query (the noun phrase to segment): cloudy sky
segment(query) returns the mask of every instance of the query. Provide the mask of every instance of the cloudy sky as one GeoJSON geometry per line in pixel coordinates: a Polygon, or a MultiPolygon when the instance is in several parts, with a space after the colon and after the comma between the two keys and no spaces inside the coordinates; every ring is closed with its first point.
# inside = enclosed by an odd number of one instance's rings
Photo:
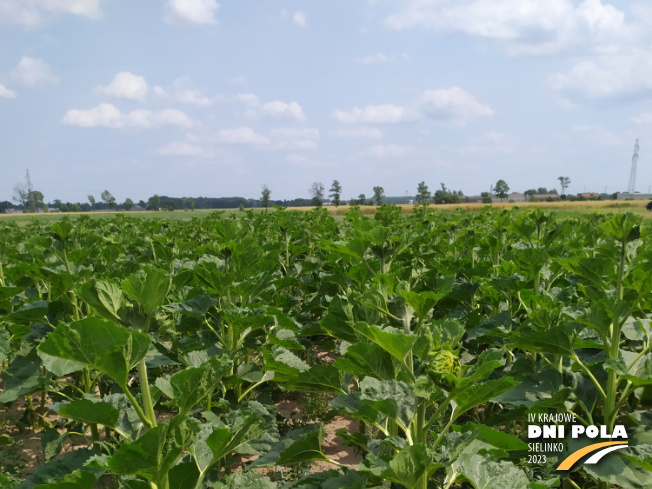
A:
{"type": "Polygon", "coordinates": [[[0,200],[11,200],[13,188],[29,168],[34,188],[43,192],[46,200],[81,201],[108,188],[121,203],[127,196],[137,201],[154,195],[259,197],[263,183],[272,190],[272,198],[307,197],[312,182],[341,181],[344,198],[371,195],[373,186],[383,186],[387,195],[415,194],[418,182],[425,180],[433,191],[441,182],[470,196],[486,190],[501,178],[516,192],[539,186],[557,187],[559,175],[572,179],[568,192],[626,190],[635,139],[641,140],[637,190],[647,192],[652,182],[652,6],[649,0],[261,0],[236,1],[214,0],[0,0],[0,200]]]}

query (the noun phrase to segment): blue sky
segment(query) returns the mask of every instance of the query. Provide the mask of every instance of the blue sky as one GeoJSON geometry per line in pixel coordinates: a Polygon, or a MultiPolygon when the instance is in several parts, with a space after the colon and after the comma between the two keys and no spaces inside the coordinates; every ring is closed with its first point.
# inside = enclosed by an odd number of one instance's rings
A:
{"type": "Polygon", "coordinates": [[[107,189],[120,201],[146,199],[153,195],[259,197],[263,183],[271,189],[274,200],[307,196],[311,183],[340,180],[346,200],[382,185],[387,195],[413,195],[422,179],[434,191],[442,182],[469,195],[481,193],[503,178],[515,192],[538,187],[559,188],[557,176],[570,177],[569,192],[626,190],[635,139],[641,143],[636,190],[647,192],[652,180],[652,5],[648,1],[564,0],[257,0],[221,2],[214,0],[0,0],[0,175],[0,200],[11,200],[13,187],[30,171],[34,188],[43,192],[46,200],[82,201],[107,189]]]}

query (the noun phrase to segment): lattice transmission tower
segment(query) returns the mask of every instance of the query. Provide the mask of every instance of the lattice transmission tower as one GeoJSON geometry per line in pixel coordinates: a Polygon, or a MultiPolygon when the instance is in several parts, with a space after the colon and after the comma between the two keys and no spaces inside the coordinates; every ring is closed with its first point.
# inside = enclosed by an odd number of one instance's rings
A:
{"type": "Polygon", "coordinates": [[[632,164],[630,174],[629,182],[627,192],[629,194],[635,194],[636,178],[636,172],[637,164],[639,157],[638,150],[639,152],[639,144],[637,138],[634,148],[634,153],[632,157],[632,164]]]}

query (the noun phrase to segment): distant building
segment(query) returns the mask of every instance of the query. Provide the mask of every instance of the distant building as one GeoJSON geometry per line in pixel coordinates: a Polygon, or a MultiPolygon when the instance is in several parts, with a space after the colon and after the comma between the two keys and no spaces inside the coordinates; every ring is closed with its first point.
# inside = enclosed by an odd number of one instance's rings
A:
{"type": "Polygon", "coordinates": [[[515,192],[511,192],[507,197],[508,202],[509,201],[518,202],[522,202],[526,201],[526,197],[524,193],[515,192]]]}
{"type": "Polygon", "coordinates": [[[482,203],[482,196],[478,195],[475,195],[471,196],[465,196],[463,199],[464,202],[469,203],[482,203]]]}
{"type": "Polygon", "coordinates": [[[535,201],[544,202],[549,200],[559,200],[560,196],[557,194],[553,194],[549,193],[547,194],[533,194],[531,197],[531,201],[535,201]]]}
{"type": "Polygon", "coordinates": [[[617,200],[651,200],[652,198],[652,194],[648,193],[636,193],[632,194],[625,192],[621,193],[618,193],[617,200]]]}
{"type": "Polygon", "coordinates": [[[5,212],[7,214],[22,214],[23,212],[22,210],[18,209],[6,209],[5,212]]]}

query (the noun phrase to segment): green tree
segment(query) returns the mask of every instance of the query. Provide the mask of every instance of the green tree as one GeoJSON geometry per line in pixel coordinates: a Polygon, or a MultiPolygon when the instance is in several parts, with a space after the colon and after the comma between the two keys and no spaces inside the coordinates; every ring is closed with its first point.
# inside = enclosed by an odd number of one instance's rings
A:
{"type": "Polygon", "coordinates": [[[428,188],[424,180],[418,184],[417,190],[416,201],[417,205],[418,204],[426,202],[429,202],[431,197],[431,193],[428,188]]]}
{"type": "Polygon", "coordinates": [[[312,198],[312,204],[315,206],[323,206],[325,188],[321,182],[314,182],[309,190],[310,194],[312,198]]]}
{"type": "Polygon", "coordinates": [[[130,210],[134,205],[134,203],[132,199],[128,198],[126,198],[124,205],[124,206],[126,210],[130,210]]]}
{"type": "Polygon", "coordinates": [[[30,194],[30,200],[31,212],[36,212],[40,209],[44,209],[44,195],[39,191],[33,190],[30,194]]]}
{"type": "Polygon", "coordinates": [[[537,190],[535,189],[529,189],[524,192],[524,193],[526,200],[531,201],[529,200],[533,200],[535,194],[537,194],[537,190]]]}
{"type": "Polygon", "coordinates": [[[43,193],[36,191],[33,188],[28,170],[27,169],[24,184],[19,183],[14,186],[14,193],[13,200],[22,206],[25,212],[37,212],[38,209],[43,207],[43,193]]]}
{"type": "Polygon", "coordinates": [[[93,211],[94,209],[95,211],[95,207],[96,201],[93,195],[89,194],[87,197],[93,211]]]}
{"type": "Polygon", "coordinates": [[[361,193],[358,197],[357,202],[358,205],[366,205],[366,198],[365,194],[361,193]]]}
{"type": "Polygon", "coordinates": [[[497,181],[494,187],[494,191],[497,196],[502,200],[506,199],[508,195],[508,193],[510,189],[508,185],[503,179],[497,181]]]}
{"type": "Polygon", "coordinates": [[[333,180],[330,190],[329,196],[331,197],[333,203],[337,208],[341,203],[341,196],[342,188],[340,182],[337,180],[333,180]]]}
{"type": "Polygon", "coordinates": [[[107,190],[104,190],[101,195],[102,200],[107,204],[109,208],[113,209],[115,205],[116,200],[114,196],[107,190]]]}
{"type": "Polygon", "coordinates": [[[570,178],[568,177],[561,176],[557,178],[560,182],[561,190],[561,195],[563,199],[565,196],[565,191],[571,182],[570,178]]]}
{"type": "Polygon", "coordinates": [[[271,190],[266,186],[268,185],[263,185],[261,196],[261,203],[263,207],[265,207],[266,212],[270,204],[270,200],[271,190]]]}
{"type": "Polygon", "coordinates": [[[490,193],[485,191],[481,193],[481,198],[482,203],[489,204],[493,203],[492,202],[492,201],[490,193]]]}
{"type": "Polygon", "coordinates": [[[372,188],[374,193],[373,197],[373,201],[375,205],[379,206],[383,204],[385,200],[385,195],[383,187],[379,186],[376,186],[372,188]]]}
{"type": "Polygon", "coordinates": [[[461,201],[462,191],[449,191],[446,187],[444,183],[441,183],[441,189],[436,191],[434,195],[434,199],[436,204],[441,204],[460,203],[461,201]]]}
{"type": "Polygon", "coordinates": [[[74,212],[81,212],[82,210],[81,206],[77,203],[76,203],[72,205],[72,207],[71,211],[74,212]]]}
{"type": "Polygon", "coordinates": [[[159,195],[155,194],[154,196],[150,197],[148,204],[148,208],[151,210],[156,210],[158,211],[160,207],[160,202],[161,200],[159,195]]]}

